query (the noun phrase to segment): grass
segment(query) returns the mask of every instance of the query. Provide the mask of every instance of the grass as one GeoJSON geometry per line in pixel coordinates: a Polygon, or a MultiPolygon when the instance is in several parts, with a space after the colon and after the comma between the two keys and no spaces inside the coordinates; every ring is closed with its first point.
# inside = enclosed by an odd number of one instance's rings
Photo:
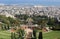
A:
{"type": "Polygon", "coordinates": [[[11,36],[9,31],[0,31],[0,39],[11,39],[10,36],[11,36]]]}
{"type": "MultiPolygon", "coordinates": [[[[50,31],[52,32],[44,33],[43,34],[43,39],[60,39],[60,31],[50,31]]],[[[10,35],[11,37],[11,35],[9,31],[0,31],[0,39],[11,39],[10,35]]]]}
{"type": "Polygon", "coordinates": [[[43,34],[43,39],[60,39],[60,31],[50,31],[52,32],[44,33],[43,34]]]}

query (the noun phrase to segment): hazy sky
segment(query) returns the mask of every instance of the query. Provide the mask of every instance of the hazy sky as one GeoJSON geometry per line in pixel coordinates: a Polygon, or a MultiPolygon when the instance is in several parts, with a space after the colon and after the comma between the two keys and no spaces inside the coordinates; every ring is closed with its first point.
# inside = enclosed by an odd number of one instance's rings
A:
{"type": "Polygon", "coordinates": [[[47,5],[47,6],[51,5],[60,6],[60,0],[0,0],[0,4],[26,4],[37,5],[37,4],[40,5],[47,5]]]}

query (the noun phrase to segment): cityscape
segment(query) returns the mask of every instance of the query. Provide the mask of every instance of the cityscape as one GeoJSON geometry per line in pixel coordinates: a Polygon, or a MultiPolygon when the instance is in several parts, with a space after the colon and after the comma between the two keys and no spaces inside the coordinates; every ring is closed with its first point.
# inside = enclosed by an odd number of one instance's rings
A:
{"type": "Polygon", "coordinates": [[[60,39],[60,0],[0,0],[0,39],[60,39]]]}

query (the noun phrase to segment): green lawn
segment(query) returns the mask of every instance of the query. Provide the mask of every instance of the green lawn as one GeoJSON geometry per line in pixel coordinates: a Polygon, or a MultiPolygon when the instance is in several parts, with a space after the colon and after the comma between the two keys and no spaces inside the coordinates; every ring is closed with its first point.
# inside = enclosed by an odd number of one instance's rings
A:
{"type": "MultiPolygon", "coordinates": [[[[60,39],[60,31],[50,31],[52,32],[44,33],[43,34],[43,39],[60,39]]],[[[11,39],[10,35],[11,37],[11,35],[9,31],[0,31],[0,39],[11,39]]]]}
{"type": "Polygon", "coordinates": [[[52,32],[44,33],[43,34],[43,39],[60,39],[60,31],[50,31],[52,32]]]}
{"type": "Polygon", "coordinates": [[[10,36],[11,36],[9,31],[0,31],[0,39],[11,39],[10,36]]]}

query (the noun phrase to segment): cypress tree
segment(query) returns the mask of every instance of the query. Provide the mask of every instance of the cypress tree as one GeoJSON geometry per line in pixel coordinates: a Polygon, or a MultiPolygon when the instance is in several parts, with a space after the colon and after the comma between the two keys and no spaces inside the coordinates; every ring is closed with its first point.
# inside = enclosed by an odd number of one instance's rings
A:
{"type": "Polygon", "coordinates": [[[37,31],[33,30],[33,34],[34,38],[32,39],[36,39],[36,32],[37,31]]]}
{"type": "Polygon", "coordinates": [[[42,39],[43,39],[42,34],[42,32],[39,32],[39,37],[37,38],[42,39]]]}

